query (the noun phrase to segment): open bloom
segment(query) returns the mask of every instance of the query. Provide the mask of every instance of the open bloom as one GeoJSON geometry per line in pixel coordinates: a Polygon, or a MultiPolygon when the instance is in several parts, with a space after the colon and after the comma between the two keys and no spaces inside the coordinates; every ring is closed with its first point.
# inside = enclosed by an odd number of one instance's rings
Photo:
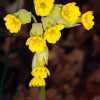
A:
{"type": "Polygon", "coordinates": [[[4,16],[4,20],[7,22],[5,24],[8,30],[10,30],[11,33],[18,33],[19,29],[20,31],[21,25],[21,21],[12,14],[8,14],[5,18],[4,16]]]}
{"type": "Polygon", "coordinates": [[[85,29],[89,30],[93,27],[94,23],[93,18],[94,20],[93,11],[89,11],[85,13],[81,16],[81,21],[85,29]]]}
{"type": "Polygon", "coordinates": [[[43,38],[39,37],[29,37],[26,42],[26,45],[28,45],[30,50],[33,52],[35,52],[39,53],[43,52],[46,46],[46,42],[43,38]]]}
{"type": "Polygon", "coordinates": [[[53,7],[54,0],[35,0],[34,2],[36,14],[39,16],[45,16],[49,15],[53,7]]]}
{"type": "Polygon", "coordinates": [[[53,43],[54,44],[60,39],[61,35],[60,29],[61,31],[64,27],[64,25],[60,24],[57,25],[52,27],[45,31],[44,35],[44,39],[48,41],[49,43],[53,43]]]}
{"type": "Polygon", "coordinates": [[[42,66],[38,66],[33,69],[31,74],[35,77],[46,78],[47,78],[47,74],[48,75],[50,76],[50,72],[49,71],[46,67],[42,66]]]}
{"type": "Polygon", "coordinates": [[[34,78],[30,81],[29,85],[30,87],[33,86],[38,86],[36,87],[41,86],[45,86],[46,84],[45,80],[44,79],[39,77],[38,78],[36,77],[32,77],[34,78]]]}
{"type": "Polygon", "coordinates": [[[73,3],[69,3],[63,6],[61,13],[62,17],[70,24],[75,24],[73,23],[77,22],[78,19],[81,14],[81,13],[78,6],[77,7],[75,2],[71,2],[73,3]]]}

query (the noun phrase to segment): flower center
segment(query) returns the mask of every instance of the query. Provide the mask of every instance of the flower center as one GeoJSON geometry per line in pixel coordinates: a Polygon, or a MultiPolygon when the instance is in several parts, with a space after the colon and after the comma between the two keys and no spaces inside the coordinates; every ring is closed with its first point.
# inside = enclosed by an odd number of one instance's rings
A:
{"type": "Polygon", "coordinates": [[[46,8],[46,4],[42,2],[40,5],[41,8],[46,8]]]}
{"type": "Polygon", "coordinates": [[[53,30],[52,28],[51,33],[54,34],[55,32],[54,28],[53,30]]]}
{"type": "Polygon", "coordinates": [[[69,13],[68,11],[64,11],[64,13],[67,17],[69,13]]]}

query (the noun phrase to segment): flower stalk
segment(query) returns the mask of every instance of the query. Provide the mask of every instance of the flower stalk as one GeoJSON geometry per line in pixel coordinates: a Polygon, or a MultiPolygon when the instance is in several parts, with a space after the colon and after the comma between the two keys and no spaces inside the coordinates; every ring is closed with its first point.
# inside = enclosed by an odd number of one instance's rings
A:
{"type": "Polygon", "coordinates": [[[37,23],[36,17],[32,14],[31,13],[31,17],[32,17],[34,22],[37,23]]]}
{"type": "Polygon", "coordinates": [[[5,78],[7,73],[9,60],[10,47],[11,41],[11,37],[9,40],[9,45],[8,50],[5,56],[4,63],[4,67],[3,72],[0,83],[0,100],[2,100],[3,89],[4,83],[5,78]]]}
{"type": "Polygon", "coordinates": [[[45,100],[45,87],[41,87],[41,100],[45,100]]]}

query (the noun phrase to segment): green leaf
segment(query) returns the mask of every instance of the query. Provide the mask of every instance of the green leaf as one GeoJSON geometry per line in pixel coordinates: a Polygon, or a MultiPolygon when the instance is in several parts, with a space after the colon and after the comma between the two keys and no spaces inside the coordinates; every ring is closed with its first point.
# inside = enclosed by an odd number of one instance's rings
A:
{"type": "Polygon", "coordinates": [[[43,32],[43,30],[42,23],[34,23],[33,22],[32,27],[30,31],[30,36],[42,36],[43,32]]]}

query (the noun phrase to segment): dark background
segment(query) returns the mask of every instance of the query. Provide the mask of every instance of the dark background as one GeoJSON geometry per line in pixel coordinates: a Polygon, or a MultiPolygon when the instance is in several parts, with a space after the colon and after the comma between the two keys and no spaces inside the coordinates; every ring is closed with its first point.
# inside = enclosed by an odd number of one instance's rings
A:
{"type": "MultiPolygon", "coordinates": [[[[46,80],[47,84],[46,89],[46,100],[100,100],[100,29],[100,0],[56,0],[56,3],[60,3],[65,4],[71,2],[76,2],[77,4],[80,8],[82,12],[83,13],[90,10],[93,10],[95,18],[94,20],[95,22],[94,28],[89,31],[86,31],[82,26],[78,26],[73,28],[68,29],[64,29],[62,32],[62,36],[60,40],[57,44],[53,45],[52,44],[48,44],[50,52],[49,55],[49,62],[48,66],[47,66],[51,73],[51,76],[46,80]]],[[[31,73],[31,64],[32,58],[34,54],[32,53],[31,52],[25,44],[26,40],[29,36],[29,31],[31,27],[31,24],[23,25],[20,32],[16,35],[12,36],[6,28],[3,19],[6,14],[15,12],[17,9],[24,8],[28,10],[33,12],[33,14],[35,14],[32,0],[0,0],[0,100],[40,100],[40,89],[38,88],[29,88],[29,82],[32,78],[31,73]]],[[[37,18],[40,23],[40,17],[37,17],[37,18]]]]}

